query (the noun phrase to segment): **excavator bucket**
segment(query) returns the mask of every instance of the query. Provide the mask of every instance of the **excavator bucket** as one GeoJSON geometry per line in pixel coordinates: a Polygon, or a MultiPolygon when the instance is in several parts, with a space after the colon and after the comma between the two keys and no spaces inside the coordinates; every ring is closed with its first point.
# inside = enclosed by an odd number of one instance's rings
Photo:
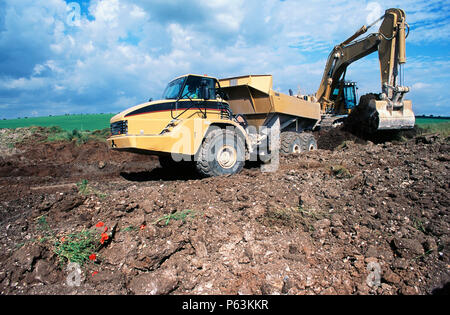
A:
{"type": "Polygon", "coordinates": [[[368,94],[361,97],[359,105],[354,109],[348,117],[345,122],[346,127],[356,132],[371,133],[375,133],[376,131],[412,129],[415,125],[415,116],[412,109],[412,102],[409,100],[404,100],[402,106],[395,108],[389,105],[388,101],[378,100],[378,97],[374,94],[368,94]]]}
{"type": "Polygon", "coordinates": [[[378,101],[372,100],[369,107],[375,110],[377,114],[375,119],[373,128],[376,128],[376,130],[397,130],[410,129],[414,128],[415,124],[415,116],[412,109],[412,102],[408,100],[409,101],[404,101],[403,107],[399,109],[388,109],[388,103],[385,101],[378,101]]]}

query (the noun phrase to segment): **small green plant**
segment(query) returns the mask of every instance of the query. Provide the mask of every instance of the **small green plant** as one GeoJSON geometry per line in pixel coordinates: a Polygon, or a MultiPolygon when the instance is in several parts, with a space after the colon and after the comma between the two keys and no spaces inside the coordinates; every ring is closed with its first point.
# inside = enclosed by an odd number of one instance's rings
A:
{"type": "Polygon", "coordinates": [[[192,210],[183,210],[185,211],[178,212],[178,211],[172,214],[167,215],[163,216],[153,223],[156,224],[157,224],[162,221],[165,221],[165,226],[167,226],[170,222],[172,220],[180,221],[181,220],[184,224],[188,218],[191,218],[195,216],[195,215],[192,210]]]}
{"type": "Polygon", "coordinates": [[[78,192],[83,195],[87,195],[91,193],[91,188],[90,188],[88,180],[85,179],[80,182],[77,183],[78,192]]]}
{"type": "Polygon", "coordinates": [[[425,234],[428,234],[428,232],[427,232],[424,224],[421,220],[417,219],[413,219],[412,221],[413,225],[414,228],[421,232],[425,234]]]}
{"type": "Polygon", "coordinates": [[[44,233],[37,240],[33,239],[32,242],[38,241],[45,244],[50,247],[57,256],[61,267],[67,263],[76,263],[82,266],[88,261],[95,262],[97,259],[97,252],[103,247],[107,245],[114,234],[114,228],[108,234],[108,228],[103,222],[99,222],[94,228],[88,230],[84,229],[80,232],[76,232],[62,235],[58,235],[51,229],[47,220],[47,216],[43,215],[35,219],[36,226],[36,230],[44,233]]]}
{"type": "Polygon", "coordinates": [[[70,262],[77,263],[81,266],[90,260],[91,255],[98,250],[99,246],[98,235],[89,230],[85,230],[78,233],[73,233],[63,237],[54,243],[54,250],[55,254],[59,257],[61,265],[70,262]]]}
{"type": "Polygon", "coordinates": [[[53,251],[58,257],[61,265],[68,263],[77,263],[81,266],[90,261],[95,262],[97,259],[97,252],[104,246],[106,246],[113,234],[107,234],[108,229],[103,222],[99,222],[95,227],[95,229],[87,230],[83,230],[80,232],[68,234],[58,238],[53,237],[53,251]]]}
{"type": "Polygon", "coordinates": [[[137,229],[136,227],[129,225],[131,226],[126,227],[122,229],[123,232],[127,232],[136,231],[137,229]]]}
{"type": "Polygon", "coordinates": [[[73,141],[77,144],[82,144],[87,143],[90,139],[90,132],[86,131],[80,131],[77,129],[75,129],[71,131],[66,131],[61,128],[57,127],[51,127],[49,130],[48,128],[49,134],[46,141],[50,142],[65,141],[69,142],[73,141]]]}
{"type": "Polygon", "coordinates": [[[339,179],[345,179],[353,177],[348,169],[341,165],[335,165],[331,167],[331,171],[334,176],[339,179]]]}
{"type": "Polygon", "coordinates": [[[43,215],[36,218],[36,230],[43,233],[43,237],[40,241],[44,241],[48,238],[53,236],[53,232],[51,229],[49,224],[47,220],[47,216],[45,215],[43,215]]]}
{"type": "Polygon", "coordinates": [[[343,141],[337,148],[337,150],[342,150],[349,147],[352,143],[353,144],[355,143],[352,141],[345,140],[347,141],[343,141]]]}

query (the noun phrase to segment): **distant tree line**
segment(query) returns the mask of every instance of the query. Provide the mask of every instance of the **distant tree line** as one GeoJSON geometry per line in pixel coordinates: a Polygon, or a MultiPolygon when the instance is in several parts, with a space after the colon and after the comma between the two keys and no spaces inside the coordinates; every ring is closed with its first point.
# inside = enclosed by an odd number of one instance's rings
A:
{"type": "Polygon", "coordinates": [[[448,116],[442,116],[438,115],[440,116],[428,115],[419,115],[415,117],[420,118],[426,118],[441,119],[450,119],[450,117],[448,116]]]}

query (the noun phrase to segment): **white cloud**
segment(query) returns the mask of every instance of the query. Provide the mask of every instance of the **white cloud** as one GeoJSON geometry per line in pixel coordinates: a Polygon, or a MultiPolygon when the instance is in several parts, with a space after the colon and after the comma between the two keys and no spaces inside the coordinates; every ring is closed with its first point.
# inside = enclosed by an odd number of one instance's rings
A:
{"type": "MultiPolygon", "coordinates": [[[[286,92],[290,88],[296,90],[299,85],[303,93],[314,93],[320,82],[328,53],[334,46],[350,36],[377,13],[371,9],[395,7],[397,1],[329,1],[227,0],[199,1],[156,0],[147,2],[131,0],[91,0],[88,19],[85,13],[76,26],[66,24],[67,12],[64,0],[39,2],[27,0],[21,2],[7,0],[4,23],[6,31],[0,26],[0,56],[13,56],[12,62],[6,63],[7,58],[0,59],[0,92],[9,95],[13,89],[16,94],[10,97],[2,97],[2,102],[25,104],[23,110],[30,111],[28,104],[36,101],[52,110],[80,112],[101,108],[101,112],[116,111],[159,96],[168,80],[185,73],[206,73],[219,77],[249,74],[273,74],[275,86],[286,92]],[[22,55],[12,53],[18,50],[22,55]]],[[[448,1],[436,1],[444,9],[436,11],[436,5],[424,0],[409,0],[401,3],[407,11],[412,30],[407,42],[416,44],[449,42],[448,1]]],[[[437,91],[425,97],[419,93],[440,82],[449,82],[449,59],[415,53],[408,56],[407,78],[415,91],[410,94],[419,99],[421,103],[438,104],[432,100],[437,91]]],[[[361,92],[380,91],[378,63],[375,55],[349,67],[348,79],[358,80],[361,92]]]]}
{"type": "Polygon", "coordinates": [[[417,82],[412,85],[413,90],[423,90],[428,89],[432,87],[432,84],[421,82],[417,82]]]}

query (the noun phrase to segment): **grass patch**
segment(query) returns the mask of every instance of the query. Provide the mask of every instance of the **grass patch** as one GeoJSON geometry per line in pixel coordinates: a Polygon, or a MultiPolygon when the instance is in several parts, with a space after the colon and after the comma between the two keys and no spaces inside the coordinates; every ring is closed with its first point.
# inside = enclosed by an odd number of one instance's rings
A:
{"type": "Polygon", "coordinates": [[[182,221],[184,224],[188,218],[192,218],[196,216],[195,215],[192,210],[184,210],[180,212],[178,212],[178,211],[172,214],[167,215],[163,216],[154,222],[153,224],[157,224],[163,221],[165,226],[169,225],[169,224],[171,220],[182,221]]]}
{"type": "Polygon", "coordinates": [[[107,129],[97,130],[92,132],[90,131],[80,131],[76,129],[69,131],[64,130],[59,127],[51,127],[48,131],[48,136],[46,140],[48,142],[56,142],[61,141],[74,142],[78,144],[84,144],[90,141],[105,141],[109,137],[110,131],[107,127],[107,129]]]}
{"type": "Polygon", "coordinates": [[[422,134],[433,134],[435,133],[439,134],[445,138],[446,138],[450,136],[450,121],[443,121],[443,122],[427,124],[422,124],[418,125],[419,132],[422,134]]]}
{"type": "Polygon", "coordinates": [[[90,185],[88,180],[84,179],[76,184],[77,185],[78,193],[85,196],[91,195],[95,195],[100,198],[103,199],[107,197],[107,194],[105,194],[92,187],[90,185]]]}
{"type": "Polygon", "coordinates": [[[425,125],[435,124],[446,123],[450,122],[450,119],[446,118],[441,118],[423,117],[416,117],[416,123],[418,126],[425,125]]]}
{"type": "Polygon", "coordinates": [[[349,170],[345,167],[341,165],[335,165],[331,167],[331,171],[334,176],[339,179],[345,179],[352,178],[352,175],[349,170]]]}
{"type": "Polygon", "coordinates": [[[266,226],[280,226],[285,227],[296,228],[300,226],[309,226],[305,221],[304,216],[304,209],[300,207],[297,208],[293,207],[287,208],[279,208],[271,209],[260,219],[262,224],[266,226]]]}
{"type": "Polygon", "coordinates": [[[128,232],[137,231],[138,229],[137,227],[133,226],[129,225],[131,226],[126,227],[121,230],[123,232],[128,232]]]}
{"type": "Polygon", "coordinates": [[[300,205],[296,207],[280,208],[271,209],[261,218],[257,220],[264,225],[270,227],[274,226],[291,228],[293,229],[301,227],[303,228],[304,232],[312,232],[315,230],[314,225],[317,221],[324,219],[330,219],[330,214],[321,210],[309,209],[303,206],[304,205],[300,205]]]}

